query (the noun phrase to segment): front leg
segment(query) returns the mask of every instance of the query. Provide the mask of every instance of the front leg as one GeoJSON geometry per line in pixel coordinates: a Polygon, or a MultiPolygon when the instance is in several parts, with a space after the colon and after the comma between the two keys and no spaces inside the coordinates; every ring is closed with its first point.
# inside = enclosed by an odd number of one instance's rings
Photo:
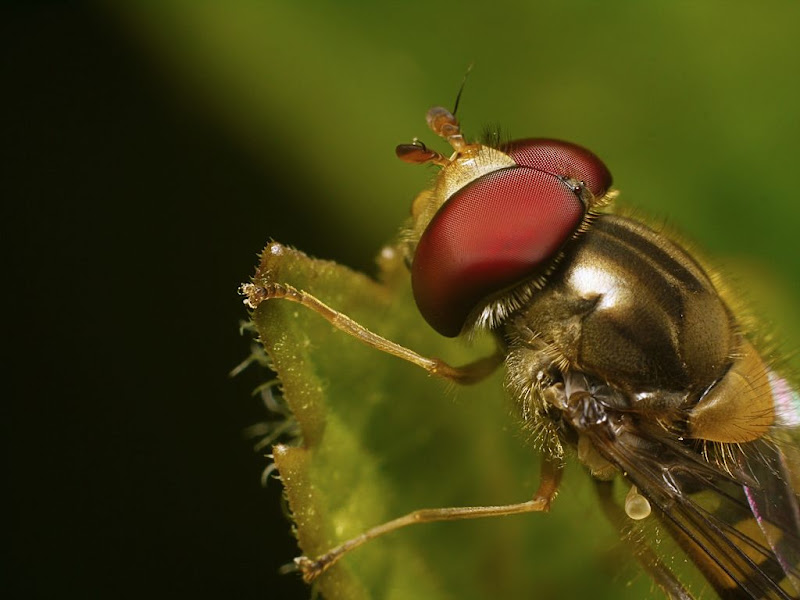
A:
{"type": "Polygon", "coordinates": [[[315,312],[338,329],[377,350],[400,358],[425,370],[432,375],[438,376],[463,385],[473,384],[481,381],[493,373],[496,368],[503,362],[504,354],[499,348],[494,354],[460,366],[452,366],[437,358],[425,357],[412,350],[376,334],[370,331],[346,315],[333,309],[306,291],[297,289],[287,284],[269,282],[262,285],[250,283],[240,286],[240,294],[245,297],[244,304],[254,310],[263,302],[272,299],[282,299],[297,303],[315,312]]]}

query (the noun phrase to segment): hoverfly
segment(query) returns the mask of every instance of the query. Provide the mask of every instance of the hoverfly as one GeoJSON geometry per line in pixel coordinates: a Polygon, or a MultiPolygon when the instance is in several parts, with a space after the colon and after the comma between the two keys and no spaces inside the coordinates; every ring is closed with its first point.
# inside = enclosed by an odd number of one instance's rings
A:
{"type": "MultiPolygon", "coordinates": [[[[755,347],[722,282],[679,243],[635,219],[613,213],[610,206],[616,195],[609,170],[597,156],[576,144],[550,139],[523,139],[493,146],[466,141],[452,112],[437,106],[426,113],[429,127],[453,147],[449,158],[417,142],[396,147],[398,156],[406,162],[440,166],[436,182],[413,201],[411,221],[400,237],[418,309],[431,327],[444,336],[457,337],[488,329],[497,342],[497,353],[459,368],[421,355],[372,332],[305,291],[265,276],[241,287],[247,305],[254,309],[267,299],[284,299],[301,304],[367,345],[403,359],[435,375],[463,385],[479,381],[504,364],[506,385],[521,420],[545,450],[539,488],[532,500],[510,505],[419,510],[374,528],[318,557],[295,560],[308,582],[316,578],[348,552],[376,537],[414,523],[547,511],[560,484],[564,448],[572,448],[595,481],[604,512],[620,530],[639,520],[653,519],[666,530],[721,598],[800,598],[800,456],[794,430],[800,423],[800,396],[755,347]],[[621,507],[611,493],[610,482],[621,478],[630,489],[621,507]]],[[[629,534],[624,538],[642,567],[670,599],[693,597],[648,538],[629,534]]]]}

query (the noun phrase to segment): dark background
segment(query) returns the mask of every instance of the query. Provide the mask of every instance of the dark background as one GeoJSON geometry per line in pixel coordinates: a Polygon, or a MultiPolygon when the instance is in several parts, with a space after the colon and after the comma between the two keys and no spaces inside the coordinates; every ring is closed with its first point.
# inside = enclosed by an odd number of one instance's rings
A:
{"type": "Polygon", "coordinates": [[[265,410],[250,392],[265,376],[253,370],[231,380],[226,374],[249,353],[249,342],[237,332],[245,313],[235,289],[251,275],[258,252],[271,237],[363,270],[409,209],[407,202],[430,174],[395,163],[393,145],[426,134],[421,116],[430,104],[451,102],[467,63],[476,62],[463,111],[473,133],[483,124],[507,123],[517,135],[549,135],[576,140],[604,155],[629,201],[669,220],[733,267],[790,347],[797,346],[800,253],[796,252],[798,97],[797,11],[787,2],[779,10],[700,8],[691,3],[628,9],[586,2],[534,4],[483,14],[475,6],[431,8],[428,2],[408,2],[398,14],[354,1],[331,8],[313,1],[303,13],[278,4],[231,2],[220,19],[172,1],[148,7],[19,2],[2,8],[2,193],[10,307],[6,309],[6,464],[10,522],[3,588],[9,597],[307,597],[308,591],[292,576],[277,576],[277,569],[297,553],[274,480],[265,490],[258,481],[266,462],[242,436],[244,428],[265,418],[265,410]],[[262,8],[265,21],[253,24],[250,5],[262,8]]]}
{"type": "Polygon", "coordinates": [[[277,568],[296,554],[289,523],[280,512],[280,485],[274,480],[263,490],[258,480],[266,462],[241,435],[244,428],[265,418],[265,411],[250,392],[265,374],[247,372],[233,380],[226,373],[249,354],[249,342],[238,334],[238,322],[247,316],[235,289],[251,275],[257,253],[270,235],[291,240],[303,226],[302,215],[292,214],[292,197],[303,189],[259,168],[201,111],[175,93],[155,66],[97,10],[55,4],[17,7],[2,18],[4,109],[3,222],[9,229],[11,278],[6,293],[14,306],[4,316],[12,335],[5,362],[12,390],[3,395],[6,408],[7,529],[4,596],[24,598],[225,597],[304,597],[307,593],[294,576],[277,576],[277,568]],[[267,208],[280,195],[282,216],[265,229],[267,208]]]}

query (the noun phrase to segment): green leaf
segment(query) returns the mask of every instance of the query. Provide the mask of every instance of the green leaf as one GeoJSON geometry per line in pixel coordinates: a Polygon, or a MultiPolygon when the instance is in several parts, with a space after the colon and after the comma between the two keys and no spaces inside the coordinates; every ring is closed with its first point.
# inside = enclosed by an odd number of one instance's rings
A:
{"type": "MultiPolygon", "coordinates": [[[[402,361],[371,349],[298,304],[282,300],[264,301],[253,313],[253,321],[282,383],[283,394],[302,430],[301,446],[275,446],[274,457],[284,483],[302,552],[311,558],[375,525],[420,508],[515,503],[531,498],[537,486],[538,458],[512,416],[511,403],[504,395],[501,372],[477,386],[455,388],[402,361]]],[[[616,535],[602,517],[587,478],[578,468],[571,468],[550,513],[413,526],[370,542],[350,554],[318,579],[319,590],[327,600],[368,598],[397,599],[584,597],[642,598],[651,592],[651,584],[641,575],[631,587],[632,570],[621,575],[616,535]]],[[[436,335],[417,313],[404,268],[395,260],[383,260],[382,284],[334,263],[316,260],[275,243],[265,248],[254,284],[286,283],[310,293],[379,334],[424,354],[460,364],[492,352],[491,340],[480,340],[470,347],[436,335]]]]}

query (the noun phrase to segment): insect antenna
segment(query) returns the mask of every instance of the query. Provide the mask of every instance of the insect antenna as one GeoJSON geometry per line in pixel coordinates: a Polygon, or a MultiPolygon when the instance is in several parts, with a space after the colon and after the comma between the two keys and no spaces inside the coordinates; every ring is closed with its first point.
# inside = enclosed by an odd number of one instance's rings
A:
{"type": "Polygon", "coordinates": [[[462,94],[464,90],[467,79],[471,72],[474,65],[474,62],[469,64],[463,76],[462,81],[460,86],[455,100],[453,109],[450,113],[454,116],[456,116],[462,94]]]}

